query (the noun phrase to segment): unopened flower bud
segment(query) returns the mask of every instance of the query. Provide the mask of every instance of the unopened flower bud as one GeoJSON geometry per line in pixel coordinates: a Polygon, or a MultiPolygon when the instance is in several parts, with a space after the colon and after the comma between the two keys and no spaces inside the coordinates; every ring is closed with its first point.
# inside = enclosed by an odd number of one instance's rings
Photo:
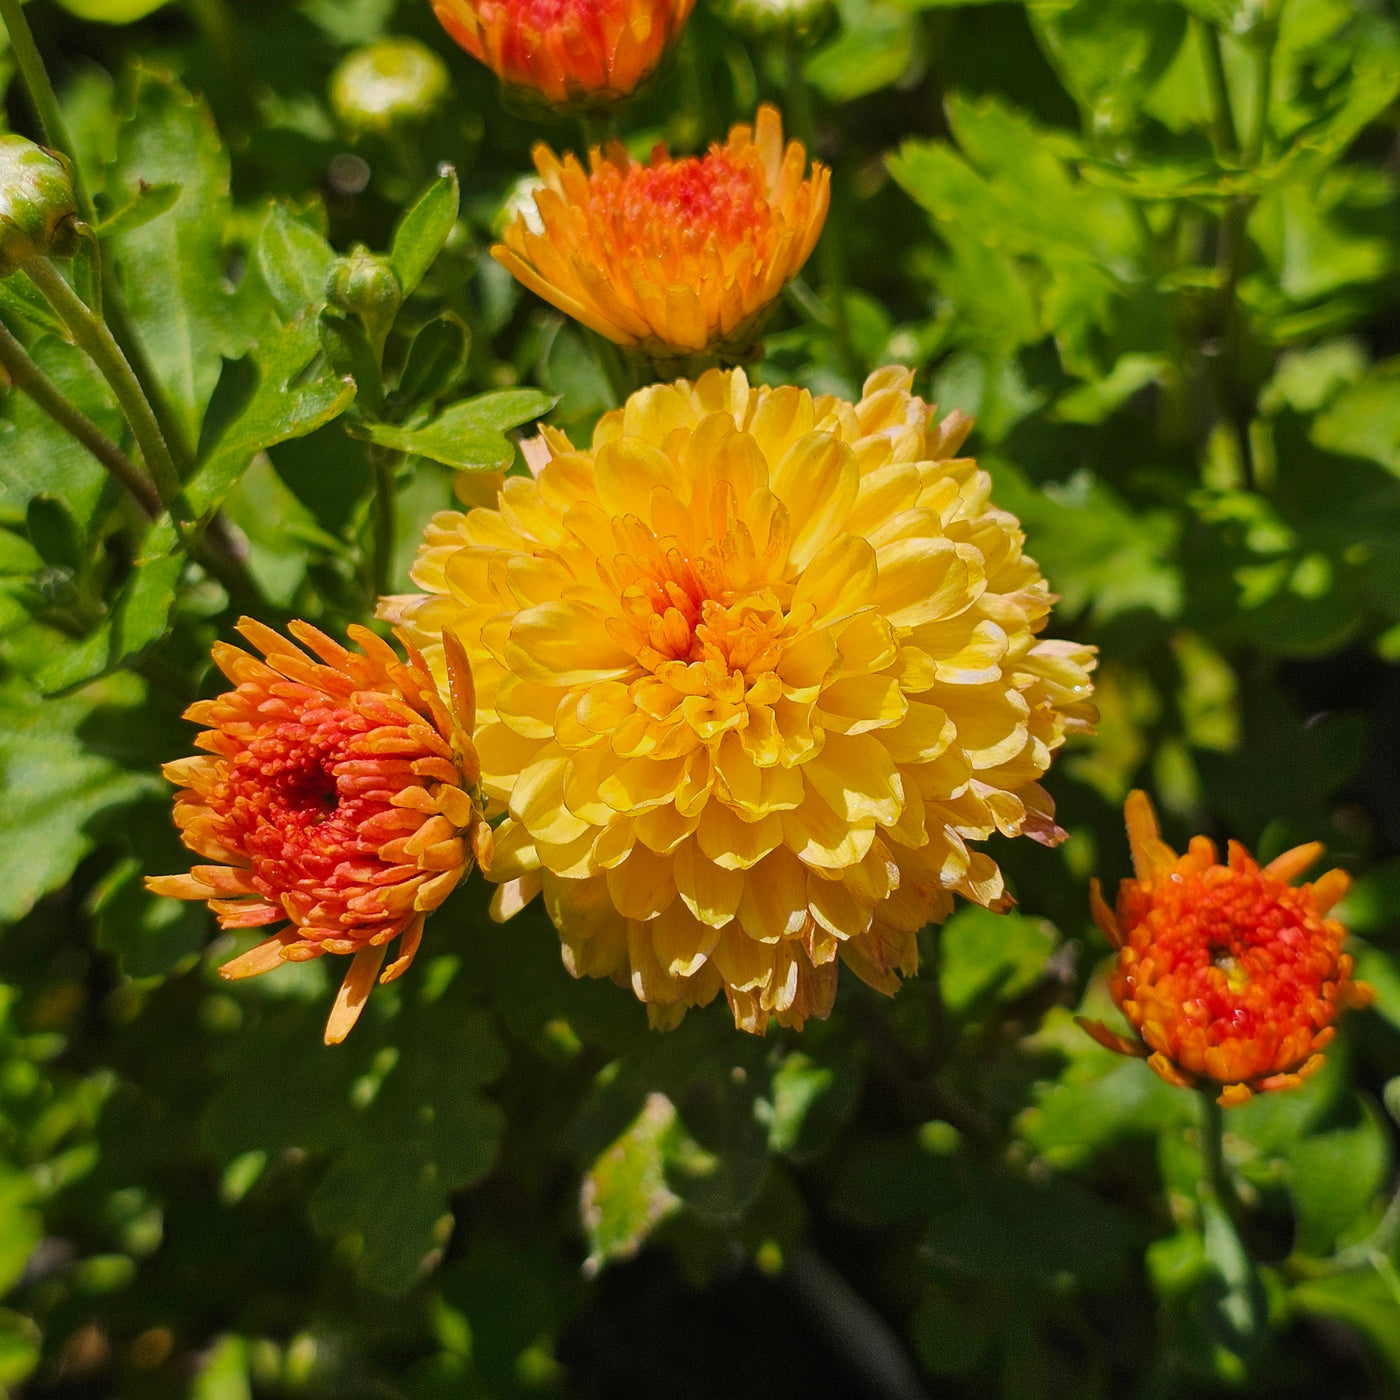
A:
{"type": "Polygon", "coordinates": [[[353,51],[339,64],[331,80],[330,100],[337,117],[353,131],[382,133],[428,118],[440,105],[449,92],[449,74],[441,59],[421,42],[406,38],[387,38],[353,51]]]}
{"type": "Polygon", "coordinates": [[[332,267],[327,284],[327,301],[335,308],[358,317],[377,352],[381,352],[386,338],[403,300],[400,284],[388,260],[371,252],[362,245],[356,245],[348,256],[338,259],[332,267]]]}
{"type": "Polygon", "coordinates": [[[726,23],[747,37],[757,39],[785,35],[800,38],[810,38],[822,30],[833,11],[831,0],[712,0],[713,7],[726,23]]]}
{"type": "Polygon", "coordinates": [[[78,247],[77,209],[70,166],[62,156],[15,134],[0,134],[0,276],[8,276],[23,261],[34,255],[71,257],[78,247]]]}

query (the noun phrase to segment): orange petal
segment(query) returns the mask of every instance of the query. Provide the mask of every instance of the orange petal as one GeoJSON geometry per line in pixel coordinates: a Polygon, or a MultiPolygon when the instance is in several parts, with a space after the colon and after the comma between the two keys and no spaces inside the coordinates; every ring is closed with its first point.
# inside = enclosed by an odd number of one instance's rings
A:
{"type": "Polygon", "coordinates": [[[422,938],[425,920],[425,916],[420,915],[404,930],[399,950],[399,956],[384,970],[379,979],[382,984],[386,984],[396,979],[406,971],[414,959],[422,938]]]}
{"type": "Polygon", "coordinates": [[[281,965],[285,961],[281,951],[290,944],[297,941],[297,934],[289,930],[283,932],[257,945],[243,954],[222,965],[218,971],[223,978],[234,980],[260,975],[281,965]]]}
{"type": "Polygon", "coordinates": [[[1195,1086],[1196,1080],[1160,1052],[1154,1052],[1148,1059],[1148,1066],[1164,1081],[1178,1088],[1191,1088],[1195,1086]]]}
{"type": "Polygon", "coordinates": [[[382,947],[365,947],[353,957],[350,967],[339,990],[326,1026],[324,1040],[327,1045],[338,1044],[344,1040],[359,1017],[385,958],[387,949],[382,947]]]}
{"type": "Polygon", "coordinates": [[[1156,814],[1146,793],[1138,788],[1128,794],[1125,804],[1125,817],[1136,877],[1140,883],[1150,885],[1157,876],[1167,871],[1177,860],[1176,853],[1161,840],[1156,814]]]}
{"type": "MultiPolygon", "coordinates": [[[[1253,1096],[1251,1089],[1242,1082],[1230,1085],[1224,1086],[1216,1101],[1222,1107],[1226,1108],[1240,1106],[1248,1102],[1253,1096]]],[[[1266,1084],[1261,1087],[1271,1087],[1266,1084]]]]}
{"type": "MultiPolygon", "coordinates": [[[[1290,883],[1316,862],[1321,856],[1324,849],[1322,843],[1314,841],[1297,846],[1286,851],[1267,864],[1264,868],[1265,873],[1290,883]]],[[[1342,872],[1329,872],[1329,874],[1342,874],[1342,872]]]]}
{"type": "Polygon", "coordinates": [[[449,690],[456,719],[469,736],[474,732],[476,719],[476,697],[473,676],[468,658],[460,640],[449,630],[443,628],[442,639],[447,669],[449,690]]]}
{"type": "Polygon", "coordinates": [[[1090,884],[1090,910],[1095,923],[1104,934],[1113,949],[1118,950],[1123,944],[1123,935],[1112,910],[1103,898],[1099,881],[1093,877],[1090,884]]]}
{"type": "Polygon", "coordinates": [[[1320,914],[1324,915],[1345,896],[1350,887],[1351,880],[1347,872],[1335,868],[1328,871],[1311,884],[1311,890],[1315,906],[1320,914]]]}
{"type": "Polygon", "coordinates": [[[1114,1032],[1101,1022],[1093,1021],[1081,1016],[1076,1016],[1075,1022],[1101,1045],[1114,1052],[1138,1058],[1144,1057],[1146,1053],[1142,1045],[1114,1032]]]}

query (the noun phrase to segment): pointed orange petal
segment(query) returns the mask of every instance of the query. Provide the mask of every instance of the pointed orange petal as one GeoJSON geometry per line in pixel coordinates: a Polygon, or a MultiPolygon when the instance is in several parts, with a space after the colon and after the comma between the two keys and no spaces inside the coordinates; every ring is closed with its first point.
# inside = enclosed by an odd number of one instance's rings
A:
{"type": "Polygon", "coordinates": [[[449,690],[456,719],[469,736],[474,733],[476,719],[476,699],[474,681],[469,661],[460,640],[447,629],[443,629],[442,636],[448,679],[449,690]]]}
{"type": "Polygon", "coordinates": [[[288,930],[257,945],[243,954],[222,965],[219,969],[220,977],[231,980],[237,980],[265,973],[281,965],[285,961],[281,951],[290,943],[297,941],[297,935],[288,930]]]}
{"type": "Polygon", "coordinates": [[[345,1039],[359,1017],[385,958],[387,949],[382,947],[365,947],[355,955],[339,990],[326,1026],[324,1040],[327,1045],[339,1044],[345,1039]]]}
{"type": "Polygon", "coordinates": [[[1114,913],[1102,896],[1100,884],[1097,878],[1092,878],[1090,885],[1090,906],[1091,914],[1096,924],[1104,934],[1111,946],[1116,950],[1122,946],[1124,939],[1114,913]]]}
{"type": "Polygon", "coordinates": [[[1148,1066],[1167,1083],[1179,1088],[1193,1088],[1196,1082],[1195,1078],[1184,1071],[1160,1052],[1154,1052],[1148,1059],[1148,1066]]]}
{"type": "Polygon", "coordinates": [[[1316,862],[1321,856],[1324,849],[1322,843],[1314,841],[1297,846],[1286,851],[1267,864],[1264,868],[1265,873],[1290,883],[1316,862]]]}
{"type": "Polygon", "coordinates": [[[1146,1052],[1140,1043],[1129,1039],[1114,1032],[1101,1022],[1093,1021],[1081,1016],[1075,1016],[1075,1021],[1083,1030],[1104,1047],[1117,1053],[1142,1059],[1146,1052]]]}
{"type": "Polygon", "coordinates": [[[1328,871],[1311,884],[1311,890],[1315,906],[1320,914],[1325,914],[1344,897],[1350,887],[1351,879],[1347,872],[1335,868],[1328,871]]]}
{"type": "Polygon", "coordinates": [[[1133,859],[1135,874],[1139,882],[1150,885],[1156,876],[1168,870],[1177,861],[1176,853],[1161,840],[1156,814],[1146,793],[1138,788],[1128,794],[1125,804],[1125,818],[1133,859]]]}
{"type": "Polygon", "coordinates": [[[414,959],[422,938],[425,920],[425,916],[420,915],[404,930],[397,958],[385,969],[379,979],[382,985],[395,980],[406,971],[414,959]]]}

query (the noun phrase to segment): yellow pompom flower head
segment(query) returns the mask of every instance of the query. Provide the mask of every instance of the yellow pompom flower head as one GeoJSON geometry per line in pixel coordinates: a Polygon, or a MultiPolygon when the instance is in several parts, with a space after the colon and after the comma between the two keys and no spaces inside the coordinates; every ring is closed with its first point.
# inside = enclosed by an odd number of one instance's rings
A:
{"type": "Polygon", "coordinates": [[[208,726],[195,742],[207,753],[165,765],[165,776],[179,786],[174,817],[186,845],[210,862],[182,875],[147,878],[154,893],[208,902],[225,930],[286,925],[220,970],[223,976],[238,979],[329,953],[352,957],[326,1029],[327,1044],[341,1041],[356,1021],[374,981],[391,982],[408,968],[420,943],[426,914],[439,906],[477,860],[489,862],[491,836],[475,797],[479,769],[471,736],[475,708],[469,665],[450,638],[443,653],[448,706],[421,657],[410,645],[404,662],[387,643],[362,627],[350,629],[362,652],[353,653],[305,622],[292,622],[290,631],[314,656],[252,619],[244,618],[238,628],[266,657],[265,662],[233,645],[217,644],[213,659],[236,689],[190,707],[185,717],[208,726]],[[390,941],[400,938],[397,958],[380,974],[390,941]]]}
{"type": "Polygon", "coordinates": [[[445,664],[441,637],[458,639],[478,679],[483,793],[506,818],[496,830],[494,914],[505,918],[541,891],[571,972],[629,983],[660,1026],[724,993],[739,1027],[761,1034],[771,1017],[788,1026],[830,1013],[840,961],[886,994],[918,966],[917,931],[951,912],[954,893],[998,910],[1011,903],[995,861],[971,845],[997,831],[1053,843],[1062,837],[1040,780],[1066,735],[1091,726],[1090,648],[1039,638],[1052,601],[1014,517],[989,505],[990,478],[956,453],[970,423],[956,412],[938,423],[897,366],[872,375],[858,404],[793,388],[752,388],[741,369],[644,389],[600,421],[587,451],[550,428],[529,454],[538,476],[507,478],[496,506],[432,520],[413,575],[424,593],[382,601],[438,668],[445,664]]]}
{"type": "Polygon", "coordinates": [[[681,34],[695,0],[433,0],[438,20],[458,44],[497,75],[510,98],[529,107],[542,103],[564,114],[611,108],[632,96],[656,71],[681,34]]]}
{"type": "Polygon", "coordinates": [[[1108,988],[1141,1039],[1131,1040],[1082,1017],[1079,1023],[1102,1044],[1121,1053],[1142,1056],[1162,1079],[1181,1088],[1204,1082],[1220,1087],[1218,1102],[1225,1108],[1247,1102],[1254,1092],[1292,1088],[1323,1065],[1322,1049],[1335,1037],[1334,1021],[1343,1009],[1369,1004],[1372,989],[1352,979],[1352,957],[1341,951],[1346,929],[1325,915],[1347,892],[1349,877],[1337,868],[1298,888],[1289,884],[1322,856],[1319,842],[1295,847],[1261,868],[1241,844],[1230,842],[1227,864],[1219,864],[1215,845],[1205,836],[1194,837],[1181,857],[1163,842],[1147,794],[1134,790],[1125,808],[1136,877],[1120,884],[1116,916],[1103,899],[1096,880],[1091,884],[1091,912],[1118,955],[1108,988]]]}
{"type": "Polygon", "coordinates": [[[544,186],[534,194],[538,219],[518,215],[491,254],[522,283],[550,303],[617,344],[673,372],[720,359],[736,362],[751,354],[760,324],[788,281],[802,268],[819,238],[829,205],[829,171],[815,162],[808,177],[806,151],[799,141],[783,142],[781,119],[775,107],[763,106],[754,125],[735,125],[725,145],[713,145],[705,156],[674,159],[658,146],[647,165],[633,162],[619,143],[592,149],[588,173],[571,154],[561,161],[547,146],[537,144],[533,156],[544,186]]]}

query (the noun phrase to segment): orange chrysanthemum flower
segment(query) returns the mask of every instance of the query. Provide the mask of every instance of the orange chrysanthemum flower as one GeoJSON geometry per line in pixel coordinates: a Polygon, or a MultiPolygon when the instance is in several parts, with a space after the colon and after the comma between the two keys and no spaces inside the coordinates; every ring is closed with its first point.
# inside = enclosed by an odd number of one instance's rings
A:
{"type": "Polygon", "coordinates": [[[997,910],[1010,905],[997,864],[970,845],[998,831],[1053,843],[1062,837],[1040,779],[1067,733],[1091,726],[1091,648],[1040,639],[1052,600],[1014,517],[989,505],[990,478],[956,451],[970,425],[959,413],[937,422],[901,367],[873,374],[856,405],[794,388],[751,387],[741,370],[643,389],[599,422],[589,451],[550,428],[531,458],[539,476],[507,478],[496,507],[435,517],[413,574],[425,594],[382,601],[383,612],[408,627],[436,668],[444,634],[460,638],[478,678],[483,791],[508,817],[496,831],[496,917],[506,917],[542,890],[570,971],[629,983],[660,1026],[724,992],[739,1027],[761,1033],[771,1017],[794,1027],[831,1011],[839,961],[886,994],[918,968],[917,931],[951,912],[954,892],[997,910]]]}
{"type": "Polygon", "coordinates": [[[527,100],[543,100],[558,111],[573,112],[609,107],[628,98],[654,73],[683,30],[695,0],[434,0],[434,10],[445,29],[468,53],[493,70],[506,87],[527,100]]]}
{"type": "Polygon", "coordinates": [[[1157,1075],[1180,1088],[1205,1080],[1221,1086],[1218,1102],[1227,1108],[1248,1101],[1253,1092],[1294,1087],[1323,1064],[1322,1050],[1335,1036],[1334,1020],[1343,1008],[1368,1004],[1372,989],[1352,980],[1352,958],[1341,950],[1345,928],[1324,916],[1345,894],[1350,878],[1338,868],[1297,889],[1288,883],[1321,857],[1320,842],[1292,848],[1262,868],[1240,844],[1230,841],[1228,865],[1218,864],[1215,844],[1203,836],[1194,837],[1181,857],[1161,840],[1155,814],[1146,793],[1133,791],[1124,806],[1136,875],[1119,886],[1116,919],[1093,881],[1090,900],[1094,918],[1118,953],[1108,988],[1142,1040],[1132,1041],[1082,1017],[1079,1023],[1102,1044],[1121,1053],[1144,1056],[1157,1075]]]}
{"type": "Polygon", "coordinates": [[[658,145],[648,166],[634,163],[618,143],[590,152],[591,174],[570,154],[561,162],[545,144],[535,146],[534,159],[545,186],[534,195],[542,231],[534,232],[524,214],[517,216],[491,254],[522,283],[555,306],[616,343],[663,362],[722,355],[740,359],[751,348],[758,326],[787,282],[801,269],[818,240],[829,205],[829,171],[816,161],[806,179],[806,151],[800,142],[783,143],[781,119],[775,107],[763,106],[753,126],[735,125],[725,146],[713,145],[705,156],[673,159],[658,145]]]}
{"type": "Polygon", "coordinates": [[[189,874],[147,878],[147,887],[157,894],[208,902],[225,929],[262,927],[289,920],[289,925],[220,969],[225,978],[242,978],[330,953],[353,956],[329,1019],[324,1039],[337,1044],[352,1027],[376,978],[385,983],[404,973],[418,948],[426,914],[439,906],[476,860],[488,864],[491,839],[474,792],[480,776],[473,742],[474,702],[470,668],[449,638],[443,666],[453,707],[445,705],[422,658],[410,644],[407,663],[366,628],[350,628],[364,654],[353,653],[305,622],[292,622],[291,632],[319,661],[253,619],[243,618],[238,629],[267,657],[265,662],[228,643],[214,647],[214,661],[236,689],[190,707],[184,717],[209,726],[195,742],[209,753],[166,764],[163,772],[178,785],[174,816],[186,846],[216,864],[196,865],[189,874]],[[388,942],[401,936],[398,956],[380,976],[388,942]]]}

